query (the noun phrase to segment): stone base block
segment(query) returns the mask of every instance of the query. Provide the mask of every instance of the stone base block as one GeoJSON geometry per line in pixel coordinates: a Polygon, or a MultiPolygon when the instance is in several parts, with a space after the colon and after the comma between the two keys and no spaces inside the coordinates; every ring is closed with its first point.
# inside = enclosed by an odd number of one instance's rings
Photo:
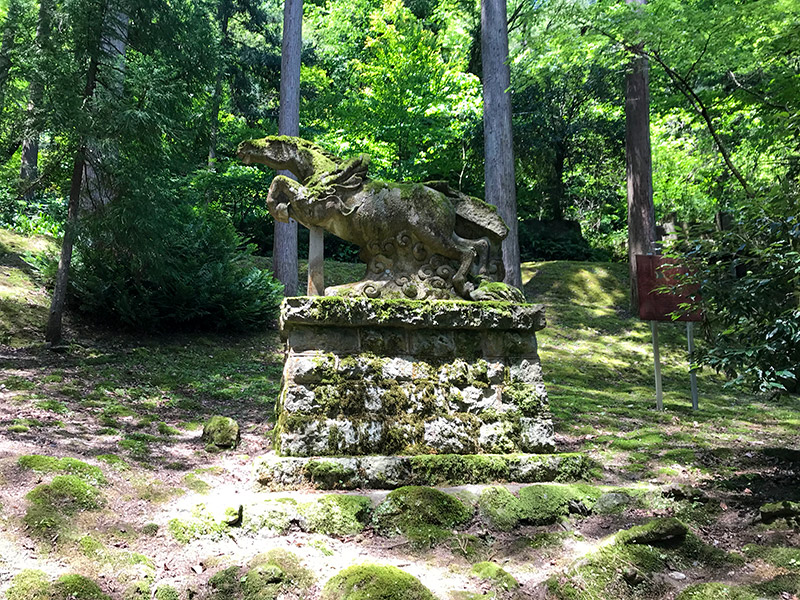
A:
{"type": "Polygon", "coordinates": [[[276,450],[283,456],[521,453],[551,452],[555,449],[548,401],[538,357],[535,332],[545,326],[542,306],[492,302],[381,300],[333,297],[287,298],[282,306],[281,330],[288,344],[276,430],[276,450]]]}
{"type": "Polygon", "coordinates": [[[557,481],[562,482],[589,478],[591,461],[582,454],[572,453],[555,454],[529,454],[507,455],[490,454],[474,455],[452,454],[408,456],[311,457],[281,457],[273,455],[257,459],[254,468],[257,482],[272,489],[306,487],[310,485],[319,489],[393,489],[406,485],[439,486],[504,482],[531,483],[557,481]]]}

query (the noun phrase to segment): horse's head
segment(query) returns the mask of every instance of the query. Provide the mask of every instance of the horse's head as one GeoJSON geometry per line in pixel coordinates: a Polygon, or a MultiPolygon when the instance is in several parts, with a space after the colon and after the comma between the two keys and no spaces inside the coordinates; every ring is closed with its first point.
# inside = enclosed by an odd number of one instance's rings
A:
{"type": "Polygon", "coordinates": [[[255,163],[264,164],[271,168],[278,170],[292,170],[297,160],[297,144],[289,136],[274,136],[243,141],[237,149],[237,155],[246,165],[255,163]]]}

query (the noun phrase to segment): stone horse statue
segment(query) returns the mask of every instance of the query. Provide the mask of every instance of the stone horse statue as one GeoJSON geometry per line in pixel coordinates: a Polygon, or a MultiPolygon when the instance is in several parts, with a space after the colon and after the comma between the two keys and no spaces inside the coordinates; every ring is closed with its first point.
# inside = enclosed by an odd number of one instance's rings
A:
{"type": "Polygon", "coordinates": [[[367,273],[362,281],[326,290],[326,294],[363,295],[370,297],[443,298],[460,298],[478,300],[522,300],[518,290],[499,284],[504,275],[501,248],[508,229],[493,207],[482,201],[453,190],[444,182],[394,183],[372,180],[368,177],[369,156],[363,155],[343,161],[317,145],[297,137],[275,136],[241,142],[237,155],[245,164],[260,163],[274,169],[290,171],[298,180],[282,175],[275,176],[269,189],[267,205],[275,220],[285,222],[292,218],[307,227],[319,227],[361,247],[361,257],[367,264],[367,273]]]}

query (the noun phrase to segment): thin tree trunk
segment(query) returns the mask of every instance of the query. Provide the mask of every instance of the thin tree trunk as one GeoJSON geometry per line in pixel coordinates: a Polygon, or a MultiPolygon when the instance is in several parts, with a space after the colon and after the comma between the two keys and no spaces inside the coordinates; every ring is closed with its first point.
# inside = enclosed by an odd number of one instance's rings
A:
{"type": "MultiPolygon", "coordinates": [[[[223,77],[225,71],[226,61],[224,55],[217,70],[211,109],[210,120],[208,166],[209,170],[214,170],[216,165],[216,149],[219,127],[219,114],[221,103],[223,77]]],[[[219,7],[219,11],[218,18],[220,22],[221,45],[223,56],[227,46],[228,30],[230,14],[230,0],[221,0],[219,7]]]]}
{"type": "MultiPolygon", "coordinates": [[[[302,36],[302,0],[286,0],[284,10],[280,95],[279,135],[299,136],[299,103],[300,67],[302,36]]],[[[284,286],[284,293],[287,297],[296,295],[298,287],[298,273],[297,222],[290,219],[289,223],[275,222],[273,253],[273,269],[276,277],[284,286]]],[[[279,174],[291,176],[288,172],[279,171],[279,174]]]]}
{"type": "MultiPolygon", "coordinates": [[[[45,337],[46,341],[52,345],[56,345],[62,340],[62,324],[66,301],[66,294],[68,286],[73,248],[83,187],[83,179],[86,163],[86,144],[83,140],[74,159],[68,206],[68,216],[63,239],[55,286],[51,303],[45,337]]],[[[91,103],[96,88],[98,63],[97,58],[93,57],[90,62],[87,74],[87,81],[83,96],[85,106],[91,103]]]]}
{"type": "Polygon", "coordinates": [[[2,110],[4,102],[6,89],[12,66],[12,54],[16,45],[17,28],[21,17],[22,8],[17,0],[12,0],[9,5],[4,25],[5,25],[0,43],[0,110],[2,110]]]}
{"type": "MultiPolygon", "coordinates": [[[[22,146],[20,176],[24,190],[24,197],[29,199],[33,193],[33,185],[38,176],[39,131],[40,125],[37,121],[37,111],[41,109],[43,98],[43,83],[35,74],[30,83],[30,94],[27,112],[26,127],[22,146]]],[[[51,32],[52,0],[40,0],[36,38],[36,49],[39,59],[41,59],[49,44],[51,32]]]]}
{"type": "Polygon", "coordinates": [[[649,118],[649,65],[646,57],[636,56],[626,77],[626,158],[628,217],[628,244],[632,310],[637,311],[639,303],[636,264],[635,255],[647,254],[655,252],[655,219],[653,199],[652,169],[649,118]]]}
{"type": "Polygon", "coordinates": [[[510,71],[508,63],[508,40],[506,0],[483,0],[481,10],[481,46],[483,81],[486,201],[498,208],[498,212],[509,228],[509,233],[503,244],[503,259],[505,270],[505,283],[522,288],[518,231],[512,131],[510,84],[510,71]]]}

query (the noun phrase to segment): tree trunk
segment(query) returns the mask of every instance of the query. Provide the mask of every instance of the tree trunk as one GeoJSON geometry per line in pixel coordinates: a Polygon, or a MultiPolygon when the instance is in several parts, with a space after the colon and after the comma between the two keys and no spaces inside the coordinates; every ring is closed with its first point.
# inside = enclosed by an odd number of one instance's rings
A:
{"type": "MultiPolygon", "coordinates": [[[[112,147],[105,155],[100,151],[96,142],[90,139],[87,144],[84,160],[83,186],[81,193],[81,209],[89,212],[98,210],[109,204],[115,198],[115,190],[104,167],[115,159],[118,153],[116,148],[112,147]]],[[[103,68],[103,80],[106,90],[115,95],[123,94],[125,71],[125,57],[129,24],[129,16],[117,8],[105,17],[105,29],[107,33],[102,39],[100,46],[101,54],[112,68],[103,68]]]]}
{"type": "MultiPolygon", "coordinates": [[[[280,96],[279,135],[299,136],[299,106],[300,66],[302,35],[302,0],[286,0],[284,10],[280,96]]],[[[298,275],[297,222],[291,219],[288,223],[275,222],[273,253],[273,269],[276,277],[284,286],[284,293],[287,297],[296,295],[298,287],[298,275]]],[[[291,176],[288,172],[279,171],[279,174],[291,176]]]]}
{"type": "MultiPolygon", "coordinates": [[[[66,303],[66,294],[68,286],[73,248],[83,187],[83,177],[86,165],[86,146],[85,142],[80,145],[75,157],[72,174],[68,206],[68,215],[65,227],[55,286],[51,303],[45,337],[46,341],[52,345],[57,345],[61,340],[63,315],[66,303]]],[[[83,106],[89,106],[96,90],[98,61],[95,56],[90,60],[87,76],[86,85],[83,96],[83,106]]]]}
{"type": "Polygon", "coordinates": [[[5,93],[12,66],[12,54],[16,45],[17,28],[21,17],[22,9],[18,0],[11,0],[8,9],[0,42],[0,110],[2,110],[4,103],[5,93]]]}
{"type": "Polygon", "coordinates": [[[221,39],[220,44],[223,55],[217,69],[214,92],[212,99],[211,108],[209,134],[209,143],[208,166],[209,170],[214,170],[216,165],[216,148],[219,126],[219,114],[221,102],[223,77],[225,72],[226,62],[225,51],[227,47],[228,30],[230,14],[231,15],[230,0],[221,0],[219,7],[218,17],[220,24],[220,33],[221,39]]]}
{"type": "Polygon", "coordinates": [[[631,305],[634,312],[638,311],[639,304],[635,255],[655,252],[655,220],[653,198],[652,171],[649,118],[649,91],[648,60],[644,57],[638,56],[633,59],[630,70],[626,77],[626,158],[628,217],[628,245],[630,269],[631,305]]]}
{"type": "MultiPolygon", "coordinates": [[[[22,147],[20,173],[24,197],[29,199],[33,193],[33,185],[38,176],[39,131],[40,125],[37,121],[37,111],[42,109],[43,89],[43,83],[35,74],[30,83],[30,94],[27,112],[26,127],[22,147]]],[[[40,0],[36,37],[36,44],[37,58],[41,60],[49,44],[51,32],[52,0],[40,0]]]]}
{"type": "Polygon", "coordinates": [[[503,244],[503,258],[505,269],[505,283],[522,288],[518,233],[511,111],[510,80],[510,71],[508,63],[508,38],[506,0],[482,0],[481,15],[481,46],[483,81],[486,201],[498,208],[498,212],[509,228],[509,233],[503,244]]]}

